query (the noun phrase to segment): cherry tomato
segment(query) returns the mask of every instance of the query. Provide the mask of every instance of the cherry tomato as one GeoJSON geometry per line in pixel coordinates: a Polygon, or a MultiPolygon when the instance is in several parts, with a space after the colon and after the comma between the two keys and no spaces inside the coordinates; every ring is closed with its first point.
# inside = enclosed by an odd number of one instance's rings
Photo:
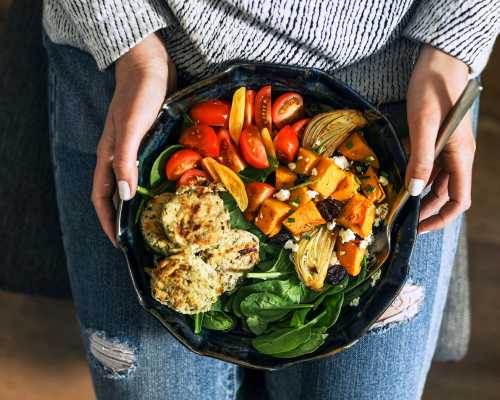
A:
{"type": "Polygon", "coordinates": [[[311,119],[309,118],[304,118],[306,119],[302,119],[296,122],[292,125],[292,129],[296,132],[297,136],[301,139],[302,135],[311,119]]]}
{"type": "Polygon", "coordinates": [[[269,164],[265,147],[262,141],[260,134],[258,130],[255,126],[251,125],[242,131],[240,138],[240,147],[241,153],[246,162],[252,166],[256,168],[267,168],[269,164]]]}
{"type": "Polygon", "coordinates": [[[272,119],[277,128],[280,129],[284,126],[293,122],[300,118],[303,112],[303,100],[301,95],[295,92],[286,92],[278,97],[274,102],[272,106],[272,119]]]}
{"type": "Polygon", "coordinates": [[[213,126],[226,126],[229,117],[230,109],[230,103],[226,101],[222,100],[215,99],[213,100],[208,100],[194,105],[191,109],[189,113],[190,117],[196,122],[202,123],[213,126]]]}
{"type": "Polygon", "coordinates": [[[255,91],[253,90],[248,90],[247,88],[246,92],[245,105],[245,112],[244,125],[242,126],[246,127],[252,124],[253,124],[254,113],[255,91]]]}
{"type": "Polygon", "coordinates": [[[251,213],[257,211],[261,204],[267,199],[271,197],[274,193],[276,189],[271,185],[266,183],[258,182],[253,182],[246,185],[246,190],[249,202],[246,212],[247,211],[251,213]]]}
{"type": "Polygon", "coordinates": [[[176,152],[172,155],[168,161],[165,166],[165,174],[169,180],[177,180],[184,172],[197,166],[201,159],[202,158],[199,153],[189,149],[183,149],[176,152]]]}
{"type": "Polygon", "coordinates": [[[205,124],[198,124],[185,129],[181,134],[179,141],[179,143],[198,152],[203,156],[212,157],[218,157],[220,150],[219,142],[213,128],[205,124]]]}
{"type": "Polygon", "coordinates": [[[220,154],[217,160],[231,169],[236,172],[239,172],[244,169],[246,165],[232,141],[228,130],[222,127],[217,134],[220,146],[220,154]]]}
{"type": "Polygon", "coordinates": [[[275,137],[273,142],[275,146],[277,157],[281,162],[288,163],[293,162],[297,154],[299,146],[299,142],[298,137],[296,133],[290,125],[286,125],[281,129],[275,137]]]}
{"type": "Polygon", "coordinates": [[[263,127],[267,127],[270,133],[272,132],[271,106],[271,86],[267,85],[260,88],[255,97],[254,114],[256,127],[261,131],[263,127]]]}
{"type": "Polygon", "coordinates": [[[204,171],[194,168],[192,168],[183,173],[182,175],[177,182],[177,186],[190,185],[195,185],[199,183],[204,181],[208,181],[208,176],[204,171]]]}

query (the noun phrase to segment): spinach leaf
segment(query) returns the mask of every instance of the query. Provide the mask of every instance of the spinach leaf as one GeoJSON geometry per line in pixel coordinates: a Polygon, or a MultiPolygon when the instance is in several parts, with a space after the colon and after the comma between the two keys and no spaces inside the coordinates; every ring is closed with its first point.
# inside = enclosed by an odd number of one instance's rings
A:
{"type": "Polygon", "coordinates": [[[293,358],[301,356],[307,354],[309,354],[317,350],[325,341],[329,334],[325,334],[313,331],[309,339],[305,342],[300,345],[296,348],[287,352],[275,354],[272,356],[279,358],[293,358]]]}
{"type": "Polygon", "coordinates": [[[141,215],[145,207],[146,201],[144,197],[141,198],[141,199],[135,215],[134,220],[134,224],[137,224],[139,221],[141,215]]]}
{"type": "Polygon", "coordinates": [[[203,321],[203,317],[204,313],[196,313],[194,317],[194,332],[197,336],[198,335],[201,333],[203,321]]]}
{"type": "Polygon", "coordinates": [[[156,159],[153,164],[150,173],[149,183],[150,187],[154,187],[161,182],[165,180],[165,165],[169,157],[175,152],[183,147],[182,145],[176,144],[168,147],[163,151],[160,154],[156,159]]]}
{"type": "Polygon", "coordinates": [[[242,180],[246,183],[257,182],[265,182],[270,174],[275,171],[279,164],[276,158],[272,157],[268,157],[269,164],[269,168],[260,169],[252,167],[248,167],[243,170],[238,174],[242,180]]]}
{"type": "Polygon", "coordinates": [[[260,256],[261,260],[274,260],[274,259],[279,253],[281,249],[279,246],[267,243],[263,240],[261,238],[259,247],[260,252],[260,256]]]}
{"type": "Polygon", "coordinates": [[[271,293],[262,292],[250,294],[241,302],[240,307],[242,314],[248,317],[254,315],[268,321],[275,321],[281,319],[293,309],[312,308],[313,304],[298,304],[291,302],[289,298],[284,297],[271,293]]]}
{"type": "Polygon", "coordinates": [[[329,328],[335,324],[340,314],[342,307],[344,299],[344,294],[338,294],[326,298],[324,302],[325,308],[324,314],[314,325],[317,330],[322,333],[326,332],[329,328]]]}
{"type": "Polygon", "coordinates": [[[265,261],[267,262],[262,263],[257,266],[260,270],[268,273],[279,272],[283,272],[290,273],[294,271],[294,265],[290,258],[290,252],[282,247],[275,259],[271,262],[265,261]]]}
{"type": "Polygon", "coordinates": [[[265,280],[269,279],[273,279],[285,277],[291,274],[293,272],[250,272],[246,274],[247,279],[248,278],[265,280]]]}
{"type": "Polygon", "coordinates": [[[288,352],[300,346],[304,343],[308,341],[312,333],[311,326],[305,325],[298,328],[284,328],[276,331],[269,334],[260,336],[252,340],[252,344],[255,349],[261,353],[271,355],[288,352]]]}
{"type": "Polygon", "coordinates": [[[227,192],[221,192],[220,195],[226,209],[229,213],[230,219],[230,224],[232,228],[246,230],[254,234],[261,240],[265,240],[265,237],[255,225],[245,219],[242,212],[238,207],[233,197],[227,192]]]}
{"type": "Polygon", "coordinates": [[[228,331],[234,328],[237,322],[231,316],[226,313],[222,311],[209,311],[204,313],[203,314],[203,319],[202,324],[203,328],[206,328],[211,330],[222,331],[228,331]]]}
{"type": "Polygon", "coordinates": [[[188,114],[184,112],[182,116],[183,116],[183,127],[186,128],[193,126],[195,124],[194,122],[188,114]]]}
{"type": "Polygon", "coordinates": [[[316,300],[314,304],[314,308],[312,309],[317,309],[321,304],[325,298],[334,294],[340,293],[346,289],[349,281],[347,274],[337,285],[333,286],[331,286],[324,291],[316,300]]]}
{"type": "Polygon", "coordinates": [[[289,322],[289,326],[292,327],[299,327],[305,324],[305,321],[306,317],[311,310],[311,308],[304,308],[306,309],[301,309],[294,311],[291,318],[289,322]]]}
{"type": "Polygon", "coordinates": [[[254,334],[258,336],[264,333],[266,330],[268,326],[268,321],[262,319],[256,315],[251,315],[253,316],[249,316],[246,320],[246,324],[249,330],[254,334]]]}
{"type": "Polygon", "coordinates": [[[345,294],[345,299],[344,303],[346,306],[350,304],[352,300],[365,294],[371,287],[371,280],[367,280],[358,286],[349,291],[345,294]]]}

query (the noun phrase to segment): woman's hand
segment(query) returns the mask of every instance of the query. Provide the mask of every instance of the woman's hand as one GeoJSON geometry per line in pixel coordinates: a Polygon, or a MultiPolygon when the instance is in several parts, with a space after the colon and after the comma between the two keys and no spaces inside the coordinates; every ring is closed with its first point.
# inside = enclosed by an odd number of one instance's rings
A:
{"type": "Polygon", "coordinates": [[[116,87],[107,115],[102,135],[97,148],[97,161],[93,179],[92,201],[103,230],[115,246],[115,210],[112,198],[117,187],[121,200],[130,200],[135,194],[137,185],[138,173],[136,161],[138,149],[142,139],[153,123],[167,94],[175,88],[175,69],[160,38],[155,34],[151,34],[124,55],[120,57],[115,66],[116,87]]]}
{"type": "Polygon", "coordinates": [[[468,67],[462,62],[432,47],[424,46],[417,62],[410,81],[407,98],[408,121],[410,133],[410,157],[406,177],[406,184],[411,195],[418,196],[427,185],[431,183],[431,191],[423,198],[420,216],[419,234],[442,228],[460,214],[469,208],[471,203],[471,183],[472,167],[475,150],[475,142],[472,131],[472,120],[469,112],[450,139],[438,159],[434,162],[435,147],[438,129],[442,121],[465,87],[468,79],[468,67]]]}

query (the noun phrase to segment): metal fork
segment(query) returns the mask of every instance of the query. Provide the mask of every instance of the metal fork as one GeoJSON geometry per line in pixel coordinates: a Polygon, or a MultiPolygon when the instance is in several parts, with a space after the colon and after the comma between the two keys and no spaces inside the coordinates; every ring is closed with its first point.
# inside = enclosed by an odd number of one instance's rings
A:
{"type": "MultiPolygon", "coordinates": [[[[468,83],[457,101],[448,113],[442,123],[439,129],[435,150],[435,160],[449,141],[449,139],[483,88],[476,79],[471,79],[468,83]]],[[[380,231],[375,237],[373,245],[371,247],[376,255],[377,263],[370,271],[370,276],[378,270],[384,263],[387,259],[391,251],[391,235],[393,224],[399,213],[409,199],[410,195],[406,188],[407,187],[403,187],[396,196],[385,222],[385,229],[380,231]]]]}

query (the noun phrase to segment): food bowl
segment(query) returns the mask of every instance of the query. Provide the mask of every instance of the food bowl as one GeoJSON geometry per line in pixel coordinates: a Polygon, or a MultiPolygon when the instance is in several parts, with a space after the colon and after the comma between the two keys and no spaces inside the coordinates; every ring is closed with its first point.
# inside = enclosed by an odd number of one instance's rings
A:
{"type": "MultiPolygon", "coordinates": [[[[193,352],[248,367],[266,370],[274,370],[305,361],[331,356],[356,342],[388,307],[399,293],[408,276],[410,258],[416,235],[420,202],[417,198],[411,198],[399,215],[392,232],[394,247],[382,270],[381,278],[373,285],[371,280],[350,292],[350,298],[359,297],[359,305],[343,308],[338,321],[329,331],[329,335],[324,344],[313,353],[292,359],[281,359],[259,353],[251,346],[251,336],[238,331],[226,332],[203,330],[199,336],[194,333],[192,319],[187,315],[180,314],[156,301],[151,295],[149,277],[144,268],[153,266],[152,254],[146,248],[136,218],[141,206],[141,198],[137,196],[129,202],[119,204],[117,230],[118,243],[124,255],[138,300],[144,309],[158,319],[168,332],[193,352]]],[[[148,182],[149,172],[155,159],[166,146],[177,141],[184,113],[193,105],[201,101],[216,98],[230,99],[235,89],[242,86],[255,88],[271,83],[274,94],[289,91],[300,92],[313,114],[333,108],[353,108],[368,112],[373,122],[364,131],[366,140],[379,156],[383,169],[390,172],[400,186],[407,161],[404,151],[390,122],[381,112],[348,86],[319,70],[314,69],[272,64],[243,64],[230,67],[224,72],[184,88],[167,99],[157,120],[141,146],[139,153],[139,186],[148,182]]]]}

